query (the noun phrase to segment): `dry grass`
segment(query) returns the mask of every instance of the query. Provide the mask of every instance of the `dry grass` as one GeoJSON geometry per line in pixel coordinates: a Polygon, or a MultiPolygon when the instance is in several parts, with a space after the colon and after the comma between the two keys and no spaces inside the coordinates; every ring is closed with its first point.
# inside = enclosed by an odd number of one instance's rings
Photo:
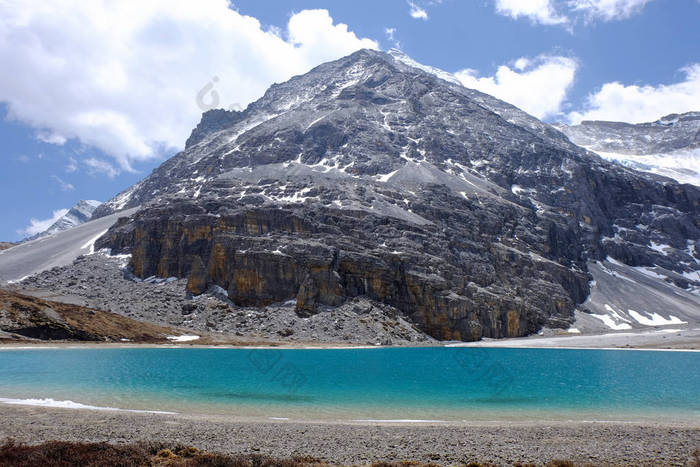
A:
{"type": "Polygon", "coordinates": [[[85,443],[52,441],[37,445],[28,445],[9,440],[0,446],[0,467],[34,467],[42,466],[65,467],[110,467],[114,466],[127,467],[296,467],[304,466],[315,467],[326,467],[332,465],[320,460],[308,457],[295,457],[288,459],[277,459],[259,454],[239,455],[227,455],[204,452],[192,447],[180,446],[167,447],[160,443],[139,443],[124,445],[113,445],[106,443],[85,443]]]}
{"type": "Polygon", "coordinates": [[[124,338],[132,342],[149,343],[158,343],[167,342],[166,335],[181,334],[173,329],[131,319],[117,314],[75,305],[41,299],[6,290],[0,290],[0,310],[4,310],[5,317],[14,323],[1,330],[29,338],[45,340],[73,340],[102,342],[106,341],[119,342],[124,338]]]}
{"type": "MultiPolygon", "coordinates": [[[[65,467],[264,467],[342,467],[310,456],[298,456],[282,459],[259,454],[225,455],[201,451],[193,447],[178,445],[173,446],[155,442],[114,445],[106,443],[87,443],[56,441],[47,442],[37,445],[18,443],[10,439],[0,445],[0,467],[36,467],[40,466],[65,467]]],[[[439,467],[439,464],[410,461],[398,462],[374,462],[368,467],[439,467]]],[[[545,467],[583,467],[583,465],[564,460],[555,460],[545,464],[545,467]]],[[[466,467],[494,467],[497,464],[470,462],[459,465],[466,467]]],[[[694,461],[691,466],[700,467],[700,452],[696,451],[693,455],[694,461]]],[[[515,463],[513,467],[536,467],[536,464],[515,463]]]]}

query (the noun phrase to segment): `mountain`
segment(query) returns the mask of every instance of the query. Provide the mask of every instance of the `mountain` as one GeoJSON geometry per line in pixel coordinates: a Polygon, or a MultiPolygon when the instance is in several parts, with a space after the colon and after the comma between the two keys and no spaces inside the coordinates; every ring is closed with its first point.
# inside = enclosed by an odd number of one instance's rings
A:
{"type": "Polygon", "coordinates": [[[154,276],[187,278],[189,292],[196,295],[218,286],[235,305],[255,307],[291,303],[298,315],[307,316],[331,310],[358,296],[394,309],[435,339],[475,340],[484,337],[526,336],[547,327],[566,329],[583,319],[614,329],[627,321],[639,326],[658,315],[673,322],[670,313],[684,323],[699,321],[700,298],[693,293],[700,284],[700,188],[619,166],[573,144],[563,133],[503,101],[436,76],[435,70],[421,66],[400,54],[363,50],[272,87],[243,111],[213,110],[205,113],[182,150],[138,183],[97,208],[94,217],[141,205],[137,213],[122,219],[94,244],[96,249],[110,248],[113,253],[131,254],[131,270],[139,279],[154,276]],[[661,297],[662,309],[636,306],[632,315],[621,297],[661,297]],[[611,282],[627,276],[614,302],[608,302],[611,282]],[[624,267],[650,280],[635,282],[624,267]]]}
{"type": "Polygon", "coordinates": [[[599,154],[604,158],[638,170],[654,173],[672,178],[682,183],[691,183],[700,187],[700,112],[690,112],[682,114],[673,114],[665,116],[654,122],[637,124],[603,121],[584,121],[577,125],[554,125],[560,130],[573,142],[599,154]]]}
{"type": "Polygon", "coordinates": [[[96,208],[102,204],[101,202],[93,200],[81,200],[64,215],[57,220],[48,228],[44,231],[27,238],[23,241],[30,241],[52,235],[56,233],[64,231],[86,222],[90,220],[96,208]]]}
{"type": "Polygon", "coordinates": [[[11,248],[12,247],[16,245],[16,243],[10,242],[0,242],[0,251],[11,248]]]}

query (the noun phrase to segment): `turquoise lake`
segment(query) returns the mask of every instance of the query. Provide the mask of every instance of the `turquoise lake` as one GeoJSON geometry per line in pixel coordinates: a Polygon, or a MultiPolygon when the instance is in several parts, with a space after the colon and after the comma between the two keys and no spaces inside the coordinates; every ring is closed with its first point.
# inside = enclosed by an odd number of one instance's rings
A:
{"type": "Polygon", "coordinates": [[[113,408],[297,419],[376,420],[441,420],[445,421],[531,419],[633,420],[638,419],[700,420],[700,352],[433,347],[427,348],[331,349],[118,348],[0,350],[0,400],[5,402],[47,399],[113,408]]]}

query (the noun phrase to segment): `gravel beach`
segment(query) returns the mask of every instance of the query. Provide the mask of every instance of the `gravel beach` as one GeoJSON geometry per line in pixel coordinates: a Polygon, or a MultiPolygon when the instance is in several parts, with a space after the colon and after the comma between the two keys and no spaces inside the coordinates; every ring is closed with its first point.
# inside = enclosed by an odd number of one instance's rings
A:
{"type": "Polygon", "coordinates": [[[567,422],[536,421],[524,422],[480,422],[473,424],[406,424],[307,422],[250,420],[216,416],[147,414],[0,405],[0,439],[9,437],[32,444],[50,440],[81,441],[105,441],[116,444],[143,440],[162,441],[186,444],[210,451],[225,453],[258,453],[281,457],[308,455],[343,464],[365,464],[375,461],[413,460],[448,465],[473,461],[510,465],[516,462],[542,464],[557,459],[566,459],[585,465],[632,465],[639,466],[692,465],[692,452],[700,448],[700,424],[675,423],[567,422]]]}

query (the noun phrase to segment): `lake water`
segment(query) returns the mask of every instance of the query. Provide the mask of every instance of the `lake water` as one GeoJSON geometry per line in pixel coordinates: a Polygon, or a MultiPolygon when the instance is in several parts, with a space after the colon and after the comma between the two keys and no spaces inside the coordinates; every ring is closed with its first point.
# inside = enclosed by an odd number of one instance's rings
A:
{"type": "Polygon", "coordinates": [[[70,406],[75,404],[126,409],[225,414],[269,418],[361,420],[438,420],[442,421],[532,419],[634,420],[639,419],[700,420],[700,352],[433,347],[427,348],[331,349],[116,348],[0,350],[0,401],[70,406]]]}

